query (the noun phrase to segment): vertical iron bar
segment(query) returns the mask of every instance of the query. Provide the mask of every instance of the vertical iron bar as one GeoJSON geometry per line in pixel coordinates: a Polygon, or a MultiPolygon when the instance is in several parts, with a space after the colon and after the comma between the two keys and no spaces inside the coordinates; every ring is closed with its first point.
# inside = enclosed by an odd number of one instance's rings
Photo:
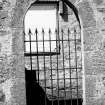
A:
{"type": "Polygon", "coordinates": [[[76,73],[77,85],[77,105],[78,105],[78,77],[77,64],[77,55],[76,42],[76,29],[74,29],[74,36],[75,40],[74,38],[75,48],[75,63],[76,69],[76,73]]]}
{"type": "MultiPolygon", "coordinates": [[[[45,85],[45,94],[46,94],[46,76],[45,63],[45,55],[43,55],[44,65],[44,73],[45,85]]],[[[45,46],[44,43],[45,45],[44,41],[44,37],[45,33],[43,28],[42,30],[43,40],[43,53],[45,53],[45,46]]],[[[47,98],[46,95],[45,95],[45,105],[47,105],[46,98],[47,98]]]]}
{"type": "Polygon", "coordinates": [[[30,57],[31,69],[32,72],[32,56],[31,53],[32,55],[32,51],[31,47],[32,49],[31,37],[32,34],[30,28],[29,30],[29,36],[30,48],[30,57]]]}
{"type": "Polygon", "coordinates": [[[63,67],[64,79],[64,105],[66,105],[66,97],[65,84],[65,70],[64,57],[64,48],[63,37],[64,33],[63,29],[61,30],[62,36],[62,48],[63,60],[63,67]]]}
{"type": "MultiPolygon", "coordinates": [[[[52,72],[52,56],[50,55],[50,62],[51,74],[51,84],[52,96],[53,98],[53,85],[52,72]]],[[[49,29],[49,40],[50,48],[50,52],[51,54],[51,29],[49,29]]],[[[52,105],[53,105],[53,99],[52,101],[52,105]]]]}
{"type": "MultiPolygon", "coordinates": [[[[32,57],[31,52],[32,54],[31,43],[31,36],[32,34],[30,29],[29,30],[29,34],[28,32],[29,36],[30,49],[30,57],[31,69],[31,75],[30,79],[32,80],[29,81],[31,86],[30,85],[29,91],[30,93],[29,94],[33,93],[32,92],[32,90],[31,90],[33,86],[33,81],[32,68],[32,57]]],[[[33,96],[30,96],[30,98],[29,103],[33,103],[31,102],[33,98],[33,96]]]]}
{"type": "Polygon", "coordinates": [[[38,84],[39,82],[39,63],[38,50],[38,32],[37,27],[35,31],[36,39],[36,45],[37,49],[36,47],[37,52],[36,50],[37,54],[37,64],[38,76],[38,84]]]}
{"type": "MultiPolygon", "coordinates": [[[[57,47],[60,47],[60,43],[57,42],[58,40],[59,42],[59,34],[57,30],[58,29],[55,30],[56,38],[56,51],[59,51],[58,54],[60,51],[60,48],[57,47]]],[[[57,89],[58,93],[58,105],[59,105],[59,77],[58,64],[58,55],[57,53],[56,59],[57,57],[57,79],[58,91],[57,89]]]]}
{"type": "Polygon", "coordinates": [[[71,44],[70,43],[70,38],[69,40],[70,36],[70,31],[68,27],[68,40],[69,52],[69,64],[70,72],[69,70],[70,76],[70,90],[71,98],[70,96],[71,100],[71,105],[72,105],[72,87],[71,74],[71,56],[70,52],[71,52],[70,48],[71,44]]]}

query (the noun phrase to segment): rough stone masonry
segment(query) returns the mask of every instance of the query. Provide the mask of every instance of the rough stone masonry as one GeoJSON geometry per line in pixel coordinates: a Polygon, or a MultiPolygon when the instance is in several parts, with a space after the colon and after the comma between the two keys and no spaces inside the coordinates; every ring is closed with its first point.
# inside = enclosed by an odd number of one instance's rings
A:
{"type": "MultiPolygon", "coordinates": [[[[26,105],[25,84],[24,62],[24,35],[23,37],[24,24],[23,26],[24,17],[28,9],[35,0],[0,0],[0,105],[26,105]]],[[[83,56],[83,97],[84,105],[105,105],[105,70],[105,35],[104,37],[105,31],[105,0],[67,0],[74,4],[74,6],[78,9],[81,26],[82,45],[83,51],[82,58],[83,56]]]]}

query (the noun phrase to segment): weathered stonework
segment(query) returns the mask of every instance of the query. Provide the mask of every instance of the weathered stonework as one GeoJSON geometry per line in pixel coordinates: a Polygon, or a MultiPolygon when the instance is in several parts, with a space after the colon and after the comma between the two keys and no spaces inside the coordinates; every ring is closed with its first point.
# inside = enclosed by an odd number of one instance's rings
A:
{"type": "Polygon", "coordinates": [[[100,34],[98,29],[94,28],[87,28],[89,29],[84,29],[84,51],[94,51],[95,50],[96,51],[100,49],[100,45],[102,40],[103,40],[103,36],[100,34]]]}
{"type": "Polygon", "coordinates": [[[90,5],[88,1],[84,0],[82,1],[84,2],[82,2],[78,5],[79,7],[79,13],[81,17],[83,28],[95,27],[96,25],[96,20],[94,18],[94,13],[91,6],[90,5]]]}
{"type": "MultiPolygon", "coordinates": [[[[23,39],[23,31],[24,29],[23,22],[26,12],[33,2],[37,1],[35,0],[0,0],[0,105],[26,105],[25,85],[24,64],[24,49],[23,44],[24,46],[23,39]]],[[[78,6],[77,8],[79,12],[79,16],[81,21],[82,33],[83,40],[82,41],[82,45],[84,42],[84,55],[83,53],[84,59],[84,70],[85,84],[83,84],[85,89],[83,89],[84,93],[84,105],[104,105],[105,103],[105,96],[104,92],[105,92],[104,78],[104,74],[105,66],[104,68],[105,62],[105,56],[104,58],[105,52],[105,7],[104,9],[105,4],[105,0],[81,0],[78,2],[79,0],[68,0],[74,4],[77,3],[77,2],[79,3],[74,6],[78,6]]],[[[66,26],[65,30],[70,25],[72,24],[71,19],[74,19],[74,23],[77,28],[77,23],[75,22],[75,18],[71,17],[72,13],[72,11],[68,14],[68,19],[63,16],[60,21],[60,22],[64,20],[65,19],[65,20],[62,24],[61,28],[66,26]],[[67,26],[65,25],[68,24],[67,26]]],[[[68,75],[68,71],[66,71],[67,73],[68,75]]],[[[54,75],[55,79],[56,75],[54,75]]],[[[56,87],[56,83],[55,81],[55,85],[56,87]]]]}
{"type": "MultiPolygon", "coordinates": [[[[105,56],[104,49],[105,51],[104,44],[104,20],[103,22],[104,14],[104,6],[105,0],[89,0],[89,3],[91,7],[93,12],[90,16],[92,16],[91,20],[89,23],[92,21],[93,22],[94,20],[94,23],[91,23],[90,26],[91,27],[84,27],[83,35],[84,39],[84,60],[85,76],[85,89],[86,103],[83,104],[86,105],[104,105],[105,103],[104,98],[104,90],[103,79],[102,79],[104,76],[104,65],[105,59],[104,54],[105,56]]],[[[84,2],[86,1],[84,0],[83,0],[84,2]]],[[[88,17],[89,13],[87,16],[88,17]]]]}
{"type": "Polygon", "coordinates": [[[95,3],[96,5],[100,5],[103,4],[104,0],[92,0],[94,4],[95,3]]]}

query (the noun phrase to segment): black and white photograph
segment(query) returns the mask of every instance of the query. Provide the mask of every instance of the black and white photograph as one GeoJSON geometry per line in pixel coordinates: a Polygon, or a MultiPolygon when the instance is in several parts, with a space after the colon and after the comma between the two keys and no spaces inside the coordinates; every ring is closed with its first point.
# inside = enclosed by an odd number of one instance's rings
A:
{"type": "Polygon", "coordinates": [[[105,105],[105,50],[105,0],[0,0],[0,105],[105,105]]]}

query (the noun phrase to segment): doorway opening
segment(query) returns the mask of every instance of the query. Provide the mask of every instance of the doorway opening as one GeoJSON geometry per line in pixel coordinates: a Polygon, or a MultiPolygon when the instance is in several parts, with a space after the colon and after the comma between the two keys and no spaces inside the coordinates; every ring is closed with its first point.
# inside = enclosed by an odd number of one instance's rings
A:
{"type": "Polygon", "coordinates": [[[24,21],[25,29],[25,37],[24,35],[25,40],[24,41],[25,49],[24,53],[25,57],[25,61],[26,81],[26,89],[27,101],[27,105],[33,105],[36,103],[40,103],[37,105],[82,105],[82,79],[80,75],[82,75],[82,71],[81,50],[81,34],[77,32],[75,28],[71,30],[71,29],[68,28],[65,33],[63,29],[59,29],[59,3],[57,2],[52,2],[48,3],[37,3],[33,4],[27,12],[25,18],[25,23],[24,21]]]}

